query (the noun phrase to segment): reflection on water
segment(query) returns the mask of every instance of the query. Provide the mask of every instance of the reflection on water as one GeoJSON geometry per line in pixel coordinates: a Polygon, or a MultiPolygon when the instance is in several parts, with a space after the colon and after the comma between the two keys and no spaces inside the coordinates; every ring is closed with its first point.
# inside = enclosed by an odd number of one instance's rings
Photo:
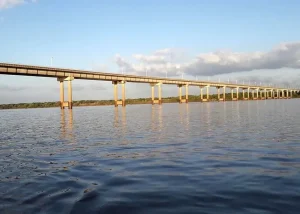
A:
{"type": "Polygon", "coordinates": [[[71,109],[67,109],[69,110],[61,110],[61,114],[60,112],[61,118],[61,135],[62,139],[66,139],[69,140],[70,143],[75,143],[74,140],[75,140],[73,132],[73,110],[71,109]]]}
{"type": "Polygon", "coordinates": [[[82,107],[71,110],[47,109],[14,110],[0,111],[0,213],[298,213],[300,208],[299,202],[300,196],[300,149],[299,145],[300,131],[300,115],[299,100],[266,100],[262,101],[227,102],[150,105],[131,105],[115,108],[110,106],[100,107],[82,107]]]}

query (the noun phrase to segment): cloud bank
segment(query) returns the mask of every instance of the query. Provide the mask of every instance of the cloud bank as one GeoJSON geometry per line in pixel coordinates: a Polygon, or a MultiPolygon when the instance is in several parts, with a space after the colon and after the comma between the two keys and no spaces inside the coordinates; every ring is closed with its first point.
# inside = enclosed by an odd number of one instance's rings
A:
{"type": "Polygon", "coordinates": [[[0,0],[0,9],[6,9],[14,7],[25,3],[35,2],[38,0],[0,0]]]}
{"type": "Polygon", "coordinates": [[[149,75],[155,75],[162,76],[168,73],[168,76],[174,76],[183,72],[186,74],[193,76],[211,76],[230,73],[248,71],[267,69],[268,70],[285,68],[300,69],[300,42],[291,42],[289,43],[283,43],[266,52],[248,52],[244,53],[240,52],[224,51],[218,51],[200,54],[193,59],[187,62],[175,63],[183,60],[179,58],[180,54],[179,55],[176,50],[168,49],[159,50],[150,55],[134,54],[133,58],[136,62],[131,63],[119,55],[116,55],[116,62],[118,66],[126,71],[126,73],[145,74],[145,70],[149,71],[149,75]]]}

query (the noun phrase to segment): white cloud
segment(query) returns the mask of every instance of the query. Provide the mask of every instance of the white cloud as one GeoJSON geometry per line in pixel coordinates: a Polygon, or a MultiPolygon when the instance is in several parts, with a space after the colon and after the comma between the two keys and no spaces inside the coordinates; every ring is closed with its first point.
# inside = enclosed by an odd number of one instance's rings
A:
{"type": "Polygon", "coordinates": [[[165,56],[161,56],[153,55],[147,56],[140,54],[137,54],[133,55],[134,58],[144,63],[148,63],[153,64],[157,63],[158,64],[162,64],[166,63],[166,58],[165,56]]]}
{"type": "Polygon", "coordinates": [[[6,9],[14,7],[25,3],[36,2],[38,1],[36,0],[0,0],[0,9],[6,9]]]}
{"type": "Polygon", "coordinates": [[[188,75],[195,76],[211,76],[230,73],[257,70],[271,70],[285,68],[289,68],[296,69],[300,68],[300,42],[292,42],[288,43],[283,43],[266,52],[246,52],[244,53],[228,51],[217,51],[209,53],[204,53],[200,54],[188,62],[183,63],[181,58],[177,56],[182,56],[178,52],[168,48],[156,51],[150,55],[135,54],[133,56],[139,63],[131,63],[127,61],[119,55],[117,55],[116,60],[117,64],[131,73],[144,74],[146,67],[154,75],[164,75],[168,71],[168,76],[177,75],[182,72],[188,75]],[[171,62],[166,57],[171,54],[175,56],[171,62]],[[182,63],[175,63],[180,62],[182,63]]]}
{"type": "Polygon", "coordinates": [[[293,43],[283,43],[278,46],[267,52],[237,53],[239,52],[227,52],[219,51],[211,53],[205,54],[200,54],[194,62],[188,64],[185,68],[185,72],[191,75],[214,75],[245,71],[260,70],[265,69],[269,70],[285,68],[300,68],[300,64],[298,60],[300,59],[300,42],[295,42],[293,43]]]}

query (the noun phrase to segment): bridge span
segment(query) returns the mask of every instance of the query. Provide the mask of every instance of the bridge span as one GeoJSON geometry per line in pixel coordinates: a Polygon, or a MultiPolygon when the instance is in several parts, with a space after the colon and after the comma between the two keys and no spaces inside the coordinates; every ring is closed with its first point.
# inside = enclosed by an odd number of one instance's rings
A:
{"type": "Polygon", "coordinates": [[[200,101],[205,102],[210,101],[209,92],[210,87],[217,87],[218,101],[225,101],[226,88],[231,89],[231,99],[235,101],[239,100],[239,93],[242,92],[242,99],[247,100],[251,99],[255,100],[292,98],[293,93],[300,91],[300,89],[292,88],[284,88],[276,87],[229,83],[208,81],[179,79],[145,76],[129,75],[113,73],[96,72],[81,70],[49,67],[16,64],[0,63],[0,74],[7,75],[17,75],[43,77],[56,78],[60,85],[60,105],[62,109],[66,107],[72,110],[72,81],[78,79],[111,81],[113,85],[115,106],[121,105],[126,106],[125,84],[128,82],[141,83],[148,83],[151,87],[152,104],[162,104],[162,85],[165,84],[177,85],[179,89],[179,103],[188,103],[188,90],[190,86],[195,86],[200,88],[200,101]],[[64,94],[64,82],[68,82],[68,101],[65,101],[64,94]],[[122,96],[120,100],[118,94],[118,86],[122,85],[122,96]],[[155,99],[155,87],[158,87],[158,99],[155,99]],[[185,87],[185,97],[182,99],[182,87],[185,87]],[[206,91],[206,96],[204,96],[203,89],[206,91]],[[222,92],[219,91],[223,88],[222,92]]]}

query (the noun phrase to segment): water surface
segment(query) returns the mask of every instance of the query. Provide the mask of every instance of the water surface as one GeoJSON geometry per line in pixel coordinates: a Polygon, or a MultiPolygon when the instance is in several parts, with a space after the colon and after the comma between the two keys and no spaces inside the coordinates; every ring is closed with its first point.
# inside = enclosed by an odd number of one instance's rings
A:
{"type": "Polygon", "coordinates": [[[300,133],[300,99],[277,100],[212,103],[167,104],[161,106],[137,105],[115,108],[111,106],[99,107],[80,107],[63,111],[57,108],[47,109],[10,110],[0,111],[0,213],[143,213],[286,213],[300,213],[300,149],[299,145],[300,133]]]}

